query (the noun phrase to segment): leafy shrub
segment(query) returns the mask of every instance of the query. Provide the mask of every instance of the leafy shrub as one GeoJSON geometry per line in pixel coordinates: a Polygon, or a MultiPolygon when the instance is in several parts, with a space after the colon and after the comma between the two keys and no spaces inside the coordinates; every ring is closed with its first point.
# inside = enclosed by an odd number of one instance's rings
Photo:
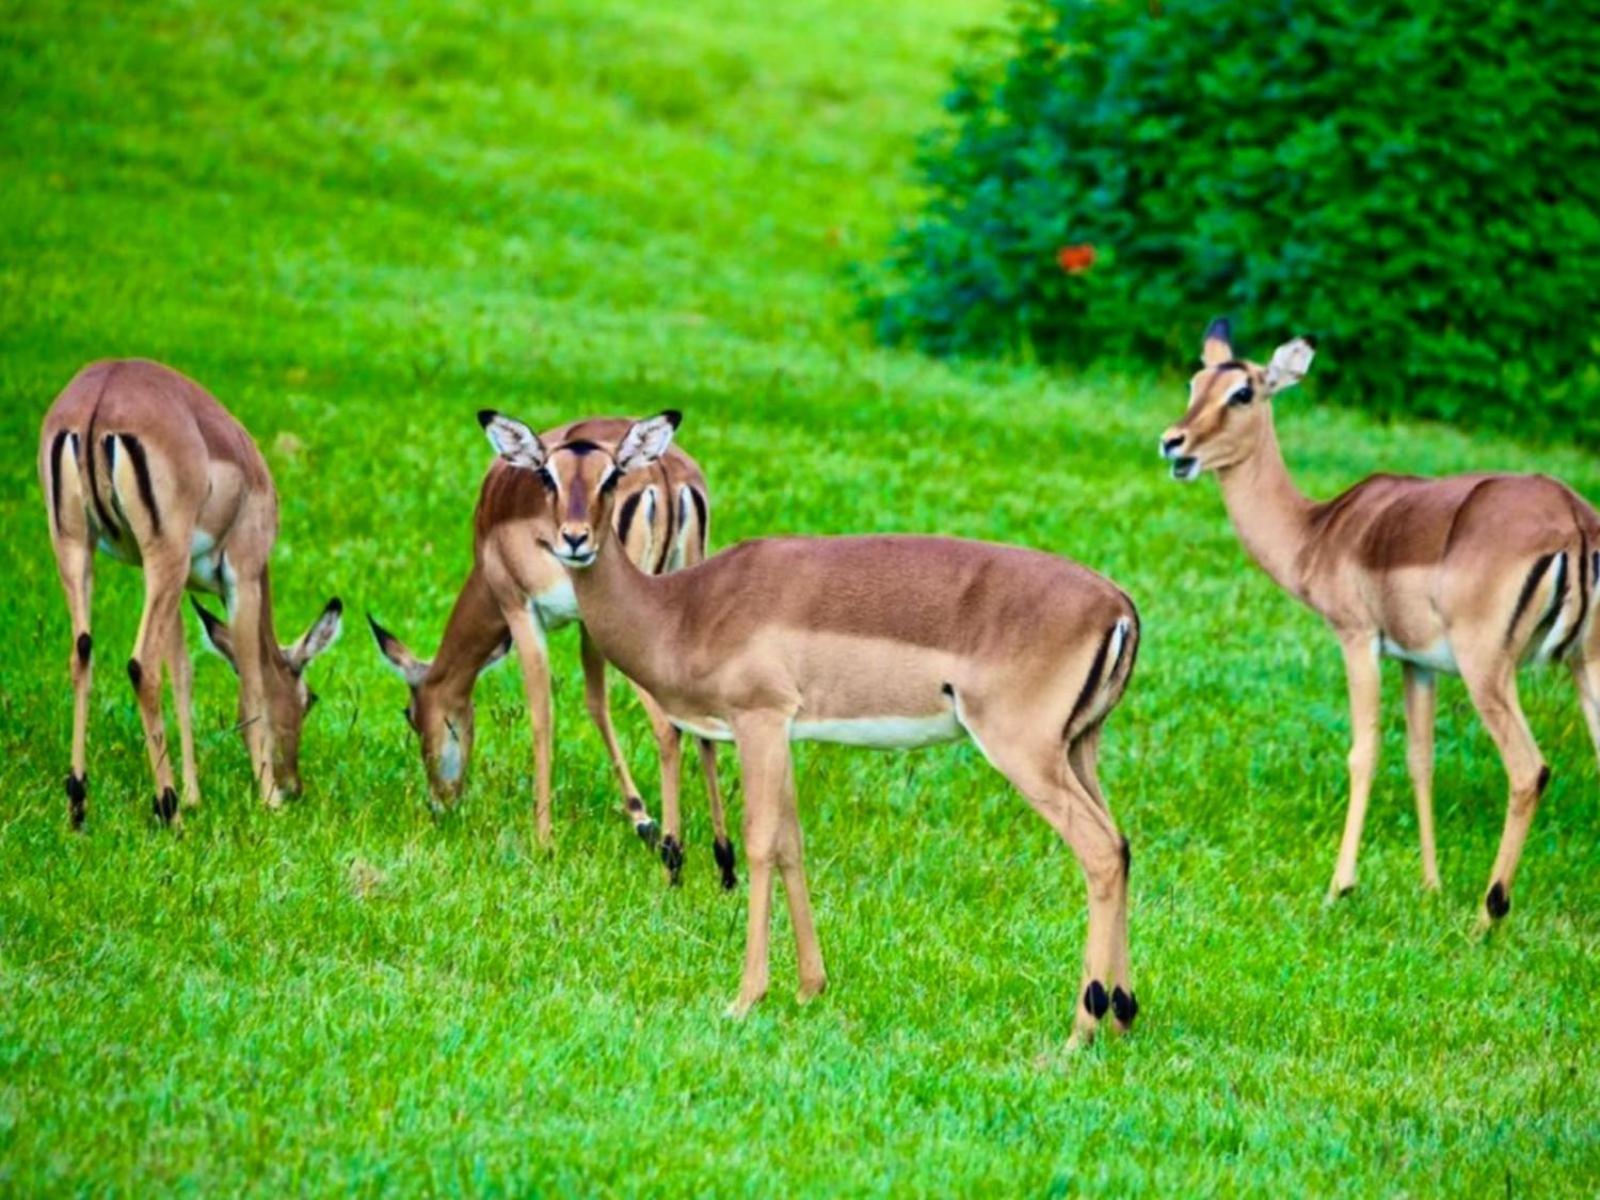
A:
{"type": "Polygon", "coordinates": [[[1528,426],[1600,438],[1600,378],[1594,365],[1600,290],[1600,3],[1340,0],[1022,0],[1005,31],[959,73],[945,104],[953,120],[925,141],[918,168],[930,198],[919,220],[900,234],[866,301],[881,337],[943,354],[1031,353],[1053,361],[1132,355],[1165,365],[1192,363],[1205,320],[1221,312],[1235,316],[1243,350],[1260,357],[1293,332],[1319,336],[1318,376],[1327,393],[1382,410],[1528,426]]]}

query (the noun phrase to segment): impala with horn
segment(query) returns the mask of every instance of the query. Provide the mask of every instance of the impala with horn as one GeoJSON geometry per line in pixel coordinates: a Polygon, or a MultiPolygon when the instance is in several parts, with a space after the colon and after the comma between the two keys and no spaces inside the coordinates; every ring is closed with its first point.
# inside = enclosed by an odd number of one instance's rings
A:
{"type": "Polygon", "coordinates": [[[304,636],[287,647],[276,642],[267,562],[278,531],[278,498],[265,462],[247,431],[204,389],[180,373],[154,362],[133,359],[95,362],[77,373],[51,407],[41,428],[39,466],[51,537],[73,629],[70,668],[75,697],[70,773],[65,783],[74,828],[85,820],[87,787],[86,742],[92,661],[90,602],[95,547],[127,563],[143,565],[145,603],[127,670],[135,693],[156,788],[154,812],[170,824],[181,820],[160,698],[164,671],[174,694],[180,742],[183,808],[199,804],[191,714],[192,669],[182,629],[181,601],[185,588],[221,596],[229,614],[226,622],[199,608],[207,635],[240,676],[239,721],[263,802],[276,809],[285,793],[299,792],[299,746],[304,717],[316,699],[303,678],[308,663],[331,644],[340,629],[341,603],[332,598],[304,636]]]}
{"type": "MultiPolygon", "coordinates": [[[[520,663],[535,751],[535,819],[540,842],[551,838],[551,782],[553,735],[546,634],[575,620],[579,614],[561,551],[546,533],[549,514],[563,499],[553,474],[525,471],[496,460],[482,484],[474,519],[474,565],[456,599],[434,660],[421,660],[393,634],[369,618],[381,653],[407,682],[412,694],[404,714],[418,738],[431,792],[439,803],[454,803],[463,787],[473,743],[473,691],[479,674],[515,646],[520,663]]],[[[708,490],[699,466],[677,447],[620,487],[611,513],[619,546],[641,571],[657,574],[697,563],[705,556],[709,517],[708,490]]],[[[635,786],[610,718],[604,658],[584,627],[579,641],[588,712],[599,732],[622,790],[624,809],[642,839],[658,847],[670,882],[679,883],[684,856],[680,814],[681,734],[643,689],[636,689],[654,733],[660,758],[664,833],[652,819],[635,786]]],[[[625,419],[593,418],[552,429],[544,436],[573,448],[573,454],[608,457],[633,423],[625,419]]],[[[714,746],[697,738],[714,828],[714,854],[725,889],[736,886],[734,851],[727,837],[714,746]]]]}
{"type": "Polygon", "coordinates": [[[1399,659],[1403,667],[1409,770],[1415,789],[1424,887],[1438,888],[1432,803],[1433,738],[1436,674],[1459,674],[1501,757],[1510,786],[1501,843],[1484,893],[1482,923],[1503,918],[1510,909],[1513,880],[1530,825],[1550,775],[1519,704],[1516,675],[1523,662],[1563,663],[1571,671],[1591,736],[1600,749],[1600,648],[1595,645],[1593,610],[1600,577],[1600,518],[1586,501],[1560,481],[1538,475],[1472,474],[1438,478],[1374,474],[1330,501],[1314,502],[1301,494],[1288,474],[1274,428],[1272,400],[1304,377],[1313,358],[1313,346],[1301,337],[1280,346],[1265,366],[1235,357],[1227,321],[1217,320],[1204,335],[1201,370],[1192,377],[1187,413],[1161,437],[1160,450],[1179,481],[1214,471],[1230,518],[1248,552],[1274,581],[1326,619],[1342,648],[1352,717],[1348,812],[1329,896],[1340,896],[1355,885],[1358,849],[1377,757],[1381,657],[1399,659]]]}
{"type": "Polygon", "coordinates": [[[801,1001],[820,993],[827,983],[805,879],[790,743],[801,738],[893,750],[968,737],[1072,849],[1088,880],[1089,932],[1073,1037],[1087,1041],[1110,1011],[1120,1029],[1129,1028],[1138,1010],[1129,978],[1126,887],[1129,853],[1101,792],[1096,765],[1101,725],[1126,688],[1138,648],[1139,624],[1132,601],[1105,578],[1065,559],[1030,550],[937,536],[783,537],[744,542],[680,572],[655,576],[639,569],[612,530],[620,493],[667,455],[679,415],[667,413],[639,422],[600,450],[560,437],[544,439],[513,419],[494,415],[484,424],[492,444],[510,465],[545,479],[553,501],[542,516],[542,537],[568,569],[580,618],[605,657],[652,695],[675,726],[699,736],[735,742],[744,780],[744,841],[750,884],[745,964],[732,1015],[743,1015],[767,992],[773,873],[781,875],[797,946],[801,1001]]]}

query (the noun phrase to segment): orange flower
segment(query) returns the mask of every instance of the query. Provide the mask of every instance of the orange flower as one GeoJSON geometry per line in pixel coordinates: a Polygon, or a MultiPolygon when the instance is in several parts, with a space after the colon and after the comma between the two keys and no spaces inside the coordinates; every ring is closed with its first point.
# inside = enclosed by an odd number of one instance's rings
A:
{"type": "Polygon", "coordinates": [[[1096,252],[1094,246],[1090,244],[1064,246],[1057,252],[1056,259],[1062,270],[1069,275],[1079,275],[1087,272],[1096,260],[1096,252]]]}

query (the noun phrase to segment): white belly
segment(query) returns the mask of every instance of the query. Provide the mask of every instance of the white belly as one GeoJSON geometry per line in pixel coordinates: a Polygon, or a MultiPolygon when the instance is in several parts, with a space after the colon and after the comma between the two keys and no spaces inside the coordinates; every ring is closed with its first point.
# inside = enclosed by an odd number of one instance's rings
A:
{"type": "Polygon", "coordinates": [[[791,739],[819,741],[876,749],[908,749],[937,744],[962,738],[964,732],[952,711],[924,717],[883,717],[816,720],[798,719],[791,725],[791,739]]]}
{"type": "Polygon", "coordinates": [[[733,740],[731,728],[724,722],[711,718],[683,719],[667,713],[667,719],[678,729],[693,736],[712,741],[729,742],[733,740]]]}
{"type": "Polygon", "coordinates": [[[1403,647],[1384,636],[1380,641],[1381,654],[1433,671],[1451,674],[1459,674],[1459,669],[1448,640],[1443,637],[1430,646],[1417,649],[1403,647]]]}

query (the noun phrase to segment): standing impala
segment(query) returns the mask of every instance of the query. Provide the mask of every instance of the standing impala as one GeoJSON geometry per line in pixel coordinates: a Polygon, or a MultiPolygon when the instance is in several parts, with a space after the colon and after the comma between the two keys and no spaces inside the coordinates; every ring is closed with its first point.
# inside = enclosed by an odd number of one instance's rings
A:
{"type": "Polygon", "coordinates": [[[1340,895],[1355,885],[1358,848],[1377,754],[1380,656],[1403,662],[1409,767],[1416,794],[1424,886],[1438,888],[1432,805],[1433,728],[1436,672],[1459,673],[1501,756],[1510,782],[1504,832],[1484,899],[1484,921],[1501,918],[1510,910],[1512,881],[1530,824],[1549,774],[1522,713],[1516,687],[1516,670],[1524,661],[1565,661],[1575,678],[1590,733],[1600,749],[1600,651],[1592,637],[1592,613],[1600,571],[1600,520],[1591,506],[1562,483],[1543,476],[1478,474],[1435,479],[1375,474],[1327,503],[1311,502],[1291,482],[1276,439],[1270,401],[1304,377],[1314,354],[1309,342],[1298,338],[1278,348],[1266,366],[1234,359],[1227,322],[1218,320],[1208,329],[1186,416],[1162,436],[1161,451],[1179,481],[1215,470],[1229,514],[1247,550],[1275,581],[1324,617],[1340,641],[1347,673],[1352,719],[1349,808],[1330,895],[1340,895]]]}
{"type": "Polygon", "coordinates": [[[192,671],[181,624],[181,600],[185,587],[222,596],[230,614],[227,624],[201,610],[208,637],[240,675],[239,720],[263,801],[278,808],[283,791],[299,791],[298,751],[303,719],[316,698],[302,679],[306,665],[335,639],[340,626],[341,602],[332,598],[305,636],[286,648],[276,643],[267,565],[278,526],[277,496],[264,460],[245,429],[202,387],[170,368],[141,359],[94,362],[79,372],[54,402],[41,427],[39,466],[53,545],[75,635],[70,666],[75,695],[71,772],[66,781],[72,825],[80,828],[86,813],[86,732],[91,675],[90,600],[95,545],[117,559],[144,566],[145,602],[128,671],[137,698],[156,789],[155,811],[166,822],[180,819],[160,699],[163,669],[171,679],[180,736],[184,808],[199,805],[191,716],[192,671]]]}
{"type": "MultiPolygon", "coordinates": [[[[523,471],[497,460],[484,480],[474,518],[474,565],[454,605],[434,661],[421,661],[389,631],[371,621],[380,650],[411,687],[406,719],[417,733],[431,790],[438,801],[453,802],[460,794],[472,748],[474,686],[480,673],[514,645],[518,651],[535,747],[536,827],[541,843],[551,839],[552,722],[546,634],[579,616],[568,574],[544,531],[547,511],[559,501],[552,475],[523,471]]],[[[703,475],[690,456],[675,448],[659,462],[629,478],[617,497],[615,530],[630,560],[652,574],[702,561],[708,533],[707,489],[703,475]]],[[[586,703],[621,785],[626,810],[640,836],[653,845],[659,833],[637,791],[613,729],[608,702],[604,661],[585,628],[580,634],[586,703]]],[[[659,848],[671,883],[679,882],[684,853],[679,808],[682,736],[645,692],[638,691],[655,734],[660,757],[665,833],[659,848]]],[[[593,418],[563,426],[544,435],[584,454],[615,446],[633,424],[628,419],[593,418]]],[[[727,837],[713,746],[698,739],[715,832],[714,853],[726,889],[736,886],[733,848],[727,837]]]]}
{"type": "Polygon", "coordinates": [[[729,1012],[741,1016],[766,993],[773,867],[781,874],[797,943],[801,1001],[822,992],[826,978],[808,898],[790,752],[791,739],[812,739],[878,748],[908,748],[968,736],[1073,849],[1089,881],[1089,932],[1076,1033],[1091,1038],[1108,1009],[1125,1030],[1138,1011],[1128,976],[1126,889],[1128,851],[1100,792],[1095,759],[1101,724],[1128,684],[1138,644],[1138,620],[1131,601],[1107,580],[1067,560],[1023,549],[936,537],[771,538],[742,543],[680,573],[649,576],[613,544],[612,515],[618,493],[666,453],[679,416],[668,413],[635,424],[611,451],[540,438],[519,422],[495,415],[485,424],[490,440],[509,463],[553,479],[557,498],[545,517],[544,538],[569,568],[580,617],[605,657],[652,694],[674,725],[700,736],[735,741],[745,786],[744,837],[750,880],[746,958],[740,992],[729,1012]]]}

